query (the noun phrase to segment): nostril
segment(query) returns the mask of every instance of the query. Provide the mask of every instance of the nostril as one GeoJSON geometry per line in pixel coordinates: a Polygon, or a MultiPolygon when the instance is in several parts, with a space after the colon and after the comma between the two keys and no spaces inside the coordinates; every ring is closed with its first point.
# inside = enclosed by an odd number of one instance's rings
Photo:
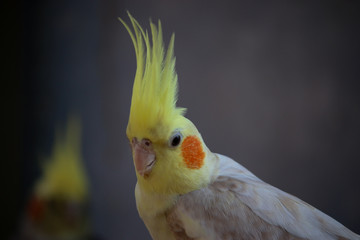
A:
{"type": "Polygon", "coordinates": [[[151,141],[147,139],[144,139],[143,142],[145,145],[149,147],[151,145],[151,141]]]}

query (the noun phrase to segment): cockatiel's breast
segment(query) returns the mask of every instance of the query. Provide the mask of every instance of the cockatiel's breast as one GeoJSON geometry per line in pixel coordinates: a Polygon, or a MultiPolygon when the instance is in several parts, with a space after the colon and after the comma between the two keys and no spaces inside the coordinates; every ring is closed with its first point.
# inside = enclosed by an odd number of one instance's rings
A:
{"type": "Polygon", "coordinates": [[[226,156],[217,154],[219,161],[219,167],[215,180],[206,187],[180,196],[173,207],[166,212],[166,220],[177,239],[275,239],[360,239],[358,235],[353,233],[341,224],[325,214],[297,198],[265,183],[239,164],[226,156]]]}
{"type": "Polygon", "coordinates": [[[135,192],[137,209],[142,220],[143,220],[153,239],[167,239],[169,240],[176,239],[167,222],[165,212],[175,204],[176,197],[173,195],[164,195],[143,191],[137,183],[135,188],[135,192]]]}

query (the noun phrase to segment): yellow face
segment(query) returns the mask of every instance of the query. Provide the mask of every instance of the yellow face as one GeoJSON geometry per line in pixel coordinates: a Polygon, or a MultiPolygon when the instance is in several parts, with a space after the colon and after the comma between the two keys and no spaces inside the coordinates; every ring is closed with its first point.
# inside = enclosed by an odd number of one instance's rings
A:
{"type": "Polygon", "coordinates": [[[134,163],[138,180],[142,184],[153,191],[160,192],[168,192],[179,193],[186,192],[195,188],[194,180],[201,176],[202,171],[205,161],[207,149],[199,133],[194,125],[185,117],[181,117],[171,125],[166,127],[160,125],[147,131],[146,135],[140,137],[131,135],[129,130],[128,136],[132,149],[134,163]]]}

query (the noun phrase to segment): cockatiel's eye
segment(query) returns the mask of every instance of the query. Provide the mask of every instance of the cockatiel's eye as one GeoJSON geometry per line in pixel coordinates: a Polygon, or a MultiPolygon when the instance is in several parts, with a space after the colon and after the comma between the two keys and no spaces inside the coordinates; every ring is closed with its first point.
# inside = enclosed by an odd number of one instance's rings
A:
{"type": "Polygon", "coordinates": [[[170,138],[169,143],[171,147],[177,147],[180,143],[182,139],[182,136],[180,132],[177,132],[173,134],[170,138]]]}

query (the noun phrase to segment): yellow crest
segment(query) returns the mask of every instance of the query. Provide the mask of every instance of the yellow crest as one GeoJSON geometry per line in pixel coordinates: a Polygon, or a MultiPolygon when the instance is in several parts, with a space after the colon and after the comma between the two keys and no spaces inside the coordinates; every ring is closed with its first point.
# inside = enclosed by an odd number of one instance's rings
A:
{"type": "Polygon", "coordinates": [[[47,198],[51,196],[59,196],[78,201],[84,200],[87,195],[87,182],[81,156],[81,124],[79,119],[72,117],[68,122],[67,129],[63,132],[57,131],[54,146],[52,151],[52,155],[48,161],[44,162],[43,169],[43,174],[37,183],[35,187],[36,192],[39,196],[47,198]]]}
{"type": "Polygon", "coordinates": [[[150,20],[152,43],[151,45],[148,33],[143,30],[137,21],[128,13],[134,32],[130,28],[123,20],[119,18],[128,31],[130,35],[134,45],[136,55],[137,67],[133,88],[129,121],[127,131],[127,136],[148,137],[147,136],[160,128],[169,127],[172,121],[180,116],[183,116],[185,109],[176,107],[177,95],[177,75],[175,71],[174,42],[174,33],[172,36],[166,54],[164,49],[161,25],[160,20],[157,27],[150,20]]]}

